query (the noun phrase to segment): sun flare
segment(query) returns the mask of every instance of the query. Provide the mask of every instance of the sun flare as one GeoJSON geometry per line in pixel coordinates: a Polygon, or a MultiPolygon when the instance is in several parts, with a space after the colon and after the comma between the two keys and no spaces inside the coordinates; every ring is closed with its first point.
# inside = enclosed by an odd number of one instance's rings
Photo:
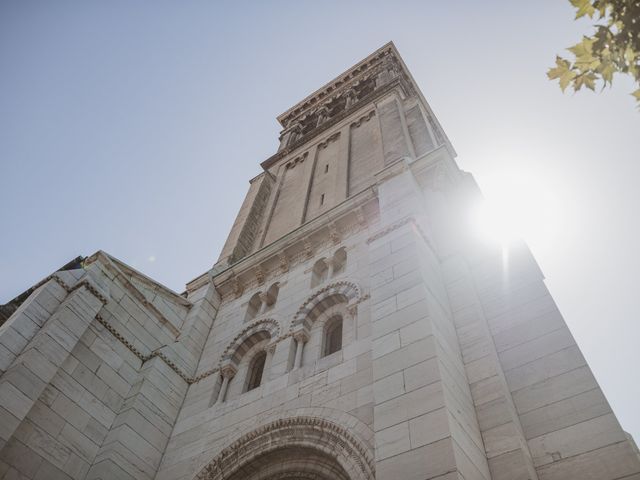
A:
{"type": "Polygon", "coordinates": [[[541,179],[531,175],[509,173],[490,176],[482,179],[481,186],[485,199],[475,206],[473,213],[474,230],[485,241],[500,244],[504,247],[517,240],[522,239],[529,243],[544,246],[552,242],[560,227],[561,221],[561,203],[555,194],[541,179]]]}

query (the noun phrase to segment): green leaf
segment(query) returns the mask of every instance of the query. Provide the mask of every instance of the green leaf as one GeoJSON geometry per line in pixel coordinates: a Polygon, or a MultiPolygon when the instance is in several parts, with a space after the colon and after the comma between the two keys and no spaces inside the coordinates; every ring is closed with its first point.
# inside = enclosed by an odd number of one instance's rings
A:
{"type": "Polygon", "coordinates": [[[584,76],[584,82],[585,86],[593,91],[595,91],[595,83],[597,79],[597,76],[593,73],[589,73],[584,76]]]}
{"type": "Polygon", "coordinates": [[[559,80],[560,87],[563,92],[564,92],[567,87],[576,76],[577,74],[573,71],[569,70],[562,74],[562,75],[559,80]]]}
{"type": "Polygon", "coordinates": [[[551,80],[559,78],[564,74],[570,69],[570,62],[558,56],[556,58],[556,67],[550,68],[547,74],[548,78],[551,80]]]}
{"type": "Polygon", "coordinates": [[[631,93],[631,95],[635,97],[636,101],[640,102],[640,89],[637,89],[637,90],[631,93]]]}
{"type": "Polygon", "coordinates": [[[615,73],[616,69],[613,63],[611,62],[607,62],[600,70],[600,72],[605,83],[606,84],[607,82],[610,86],[612,84],[613,74],[615,73]]]}
{"type": "Polygon", "coordinates": [[[585,36],[580,43],[577,44],[567,49],[572,52],[577,57],[588,57],[592,56],[592,49],[594,40],[590,38],[585,36]]]}
{"type": "Polygon", "coordinates": [[[576,19],[580,18],[585,15],[588,15],[591,19],[596,11],[590,0],[570,0],[570,2],[577,10],[576,19]]]}

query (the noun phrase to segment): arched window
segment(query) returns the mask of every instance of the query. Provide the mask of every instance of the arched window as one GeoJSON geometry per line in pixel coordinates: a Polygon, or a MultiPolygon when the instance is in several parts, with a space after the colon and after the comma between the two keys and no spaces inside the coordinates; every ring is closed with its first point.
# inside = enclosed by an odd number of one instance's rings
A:
{"type": "Polygon", "coordinates": [[[327,278],[328,274],[328,267],[324,258],[317,261],[314,265],[312,270],[311,289],[319,285],[324,282],[327,278]]]}
{"type": "Polygon", "coordinates": [[[276,302],[279,292],[279,284],[280,283],[276,282],[267,290],[265,298],[265,310],[272,308],[276,302]]]}
{"type": "Polygon", "coordinates": [[[324,337],[323,356],[328,356],[342,349],[342,340],[343,320],[341,316],[335,316],[327,321],[324,331],[324,337]]]}
{"type": "Polygon", "coordinates": [[[251,320],[257,316],[260,311],[262,305],[262,301],[260,297],[260,291],[259,293],[254,294],[249,301],[247,309],[245,316],[245,322],[251,320]]]}
{"type": "Polygon", "coordinates": [[[346,248],[342,247],[336,251],[333,257],[333,276],[337,275],[343,272],[346,266],[347,259],[346,248]]]}
{"type": "Polygon", "coordinates": [[[261,383],[265,365],[266,357],[266,351],[259,351],[254,357],[251,361],[248,371],[247,376],[247,385],[245,391],[249,391],[259,387],[261,383]]]}

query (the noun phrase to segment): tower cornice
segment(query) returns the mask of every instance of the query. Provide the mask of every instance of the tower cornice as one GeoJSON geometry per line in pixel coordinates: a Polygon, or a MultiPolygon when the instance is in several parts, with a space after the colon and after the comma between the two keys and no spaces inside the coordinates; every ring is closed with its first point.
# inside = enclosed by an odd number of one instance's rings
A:
{"type": "Polygon", "coordinates": [[[394,44],[391,41],[386,44],[317,90],[312,93],[277,117],[278,121],[285,129],[291,121],[302,115],[310,109],[314,108],[318,105],[324,103],[327,99],[345,91],[354,82],[360,78],[376,69],[384,60],[393,61],[398,64],[404,66],[399,54],[394,44]]]}

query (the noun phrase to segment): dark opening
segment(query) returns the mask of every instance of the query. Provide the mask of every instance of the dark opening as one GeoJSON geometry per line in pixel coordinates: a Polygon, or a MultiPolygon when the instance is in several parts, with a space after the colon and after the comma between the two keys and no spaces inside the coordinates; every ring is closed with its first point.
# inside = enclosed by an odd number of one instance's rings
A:
{"type": "Polygon", "coordinates": [[[253,359],[249,368],[249,373],[248,377],[247,390],[248,391],[252,390],[260,386],[263,374],[266,358],[266,352],[263,351],[258,353],[253,359]]]}

